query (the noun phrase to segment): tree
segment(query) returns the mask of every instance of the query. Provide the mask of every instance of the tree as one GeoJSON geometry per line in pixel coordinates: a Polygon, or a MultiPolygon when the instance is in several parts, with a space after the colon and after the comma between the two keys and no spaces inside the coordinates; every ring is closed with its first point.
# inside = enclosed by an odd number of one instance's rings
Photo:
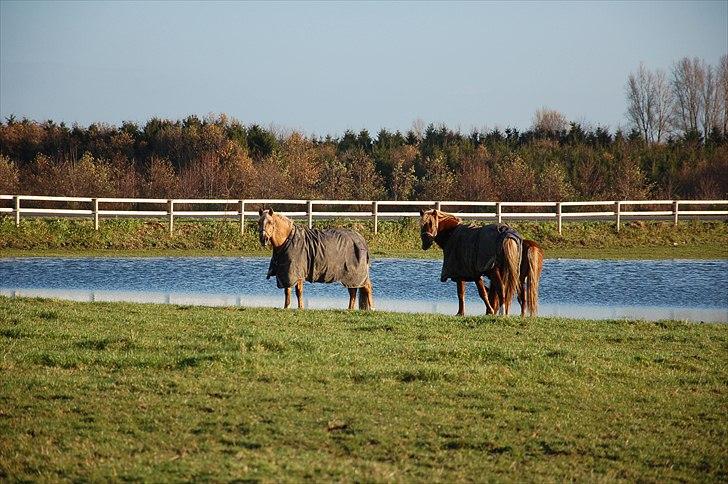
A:
{"type": "Polygon", "coordinates": [[[641,62],[637,72],[629,74],[626,89],[628,103],[627,116],[632,125],[643,135],[645,141],[649,142],[652,129],[653,96],[651,74],[641,62]]]}
{"type": "Polygon", "coordinates": [[[320,154],[313,142],[307,139],[300,133],[294,131],[281,143],[280,155],[289,177],[293,177],[292,184],[296,186],[295,196],[301,198],[315,198],[316,194],[316,185],[320,176],[320,170],[321,164],[319,159],[320,154]]]}
{"type": "Polygon", "coordinates": [[[413,138],[418,142],[423,139],[423,135],[425,128],[425,121],[420,118],[416,118],[412,123],[411,129],[410,129],[409,133],[411,133],[413,138]]]}
{"type": "Polygon", "coordinates": [[[340,158],[347,170],[349,178],[351,179],[351,195],[355,198],[365,200],[376,200],[381,198],[384,193],[383,187],[384,183],[381,176],[376,171],[374,161],[368,153],[361,147],[349,150],[342,154],[340,158]]]}
{"type": "Polygon", "coordinates": [[[179,184],[178,178],[169,160],[162,158],[152,157],[144,185],[143,192],[145,196],[152,198],[171,198],[177,195],[179,184]]]}
{"type": "MultiPolygon", "coordinates": [[[[346,167],[335,153],[331,152],[327,156],[323,156],[323,160],[321,176],[318,182],[317,187],[320,197],[327,199],[350,199],[352,191],[352,182],[346,167]]],[[[326,147],[327,151],[333,151],[330,147],[326,147]]]]}
{"type": "Polygon", "coordinates": [[[561,112],[544,107],[534,113],[532,130],[536,132],[552,136],[556,135],[556,136],[565,131],[569,125],[568,119],[561,112]]]}
{"type": "Polygon", "coordinates": [[[668,135],[673,122],[673,111],[674,99],[673,92],[665,72],[658,69],[653,76],[654,103],[653,118],[653,132],[654,140],[659,143],[668,135]]]}
{"type": "Polygon", "coordinates": [[[255,161],[260,161],[271,154],[277,146],[277,142],[274,135],[269,131],[264,129],[257,125],[252,125],[249,129],[247,135],[248,152],[255,161]]]}
{"type": "Polygon", "coordinates": [[[629,74],[626,89],[628,105],[627,110],[627,116],[633,127],[641,133],[645,141],[649,143],[660,142],[668,130],[671,121],[673,106],[673,100],[672,91],[664,72],[660,70],[653,72],[646,68],[641,62],[637,72],[629,74]]]}
{"type": "Polygon", "coordinates": [[[538,196],[543,199],[551,201],[564,201],[574,198],[575,192],[568,180],[568,175],[563,165],[559,163],[552,161],[545,166],[539,175],[539,185],[540,187],[538,196]]]}
{"type": "Polygon", "coordinates": [[[453,197],[455,181],[455,176],[449,168],[441,154],[431,158],[425,158],[422,163],[423,173],[418,183],[419,198],[427,200],[446,200],[453,197]]]}
{"type": "Polygon", "coordinates": [[[528,165],[519,155],[512,154],[503,162],[497,165],[496,174],[496,184],[500,189],[500,201],[531,201],[539,198],[536,187],[537,183],[537,174],[533,167],[528,165]]]}
{"type": "Polygon", "coordinates": [[[724,137],[728,137],[728,54],[722,56],[719,65],[716,78],[717,84],[716,107],[718,114],[716,121],[718,126],[721,130],[724,137]]]}
{"type": "Polygon", "coordinates": [[[636,200],[649,198],[651,187],[647,181],[644,173],[640,167],[638,161],[629,157],[625,157],[612,164],[612,171],[611,176],[612,180],[611,187],[611,193],[615,198],[625,200],[636,200]]]}
{"type": "Polygon", "coordinates": [[[709,139],[711,130],[716,124],[719,110],[718,109],[717,95],[718,87],[718,80],[713,66],[703,64],[703,81],[700,93],[701,94],[702,114],[701,118],[703,137],[706,141],[709,139]]]}
{"type": "Polygon", "coordinates": [[[484,201],[497,199],[499,196],[498,190],[491,170],[489,165],[490,161],[487,150],[483,146],[479,146],[473,155],[465,159],[462,164],[458,176],[457,185],[459,198],[466,200],[484,201]]]}
{"type": "Polygon", "coordinates": [[[18,168],[7,156],[0,155],[0,193],[7,194],[14,194],[20,192],[20,177],[18,168]]]}
{"type": "Polygon", "coordinates": [[[672,86],[675,98],[674,112],[675,116],[675,126],[686,135],[699,132],[701,116],[704,107],[703,100],[703,89],[705,81],[705,63],[696,57],[692,59],[685,57],[674,64],[672,72],[672,86]]]}
{"type": "Polygon", "coordinates": [[[417,150],[413,146],[405,145],[396,148],[390,151],[390,161],[391,171],[389,174],[389,190],[391,195],[394,200],[406,200],[411,197],[416,179],[415,175],[414,162],[417,156],[417,150]]]}

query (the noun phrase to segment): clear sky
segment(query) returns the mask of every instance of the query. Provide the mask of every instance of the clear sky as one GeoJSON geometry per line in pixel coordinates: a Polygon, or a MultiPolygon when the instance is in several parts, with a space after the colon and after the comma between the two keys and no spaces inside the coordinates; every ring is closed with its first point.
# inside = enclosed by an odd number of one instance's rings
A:
{"type": "Polygon", "coordinates": [[[530,126],[535,109],[545,106],[562,111],[569,119],[613,128],[626,125],[624,91],[627,75],[643,61],[650,68],[668,69],[676,59],[695,55],[714,65],[728,50],[728,2],[469,3],[247,3],[19,2],[0,0],[0,115],[88,125],[93,122],[120,123],[125,120],[143,123],[154,116],[176,119],[192,114],[225,113],[244,122],[298,129],[307,134],[340,134],[346,129],[409,129],[416,118],[464,130],[512,126],[524,129],[530,126]]]}

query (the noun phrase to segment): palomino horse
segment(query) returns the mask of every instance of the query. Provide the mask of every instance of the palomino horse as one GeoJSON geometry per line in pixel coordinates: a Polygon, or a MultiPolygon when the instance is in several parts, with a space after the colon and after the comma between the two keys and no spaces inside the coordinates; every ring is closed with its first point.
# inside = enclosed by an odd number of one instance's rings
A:
{"type": "Polygon", "coordinates": [[[464,315],[465,282],[472,281],[476,283],[480,297],[484,302],[488,312],[495,313],[482,280],[482,275],[496,267],[501,278],[500,288],[502,301],[508,293],[513,295],[519,288],[519,267],[521,259],[521,237],[516,231],[504,224],[493,224],[482,227],[463,224],[460,218],[438,210],[420,211],[421,234],[423,251],[429,249],[434,241],[442,248],[444,257],[441,278],[442,283],[451,278],[457,285],[459,306],[458,315],[464,315]]]}
{"type": "MultiPolygon", "coordinates": [[[[527,311],[531,317],[537,314],[538,307],[539,282],[543,266],[544,250],[539,244],[531,240],[523,240],[523,247],[520,268],[520,288],[518,292],[518,301],[521,307],[521,317],[525,316],[527,311]]],[[[508,314],[513,294],[505,294],[505,300],[502,296],[501,278],[497,267],[486,273],[491,281],[489,292],[490,301],[495,314],[500,310],[502,300],[505,314],[508,314]]]]}
{"type": "Polygon", "coordinates": [[[284,289],[285,299],[284,308],[289,308],[291,296],[291,287],[295,286],[299,309],[303,309],[303,281],[328,283],[338,281],[348,288],[349,296],[349,309],[354,309],[358,287],[360,309],[373,309],[372,285],[369,276],[369,267],[370,261],[368,247],[363,237],[354,231],[342,229],[321,230],[298,227],[288,218],[271,210],[260,209],[258,225],[259,240],[262,246],[272,245],[273,251],[267,277],[275,276],[278,287],[284,289]]]}

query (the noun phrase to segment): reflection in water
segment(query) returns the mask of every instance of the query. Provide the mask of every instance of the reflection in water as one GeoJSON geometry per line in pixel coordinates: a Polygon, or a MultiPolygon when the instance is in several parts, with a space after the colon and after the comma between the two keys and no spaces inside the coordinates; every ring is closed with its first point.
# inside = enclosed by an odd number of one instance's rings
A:
{"type": "MultiPolygon", "coordinates": [[[[0,259],[0,295],[50,297],[87,301],[123,301],[209,305],[282,307],[283,292],[275,287],[275,280],[265,280],[268,258],[171,258],[28,258],[0,259]]],[[[728,261],[638,261],[546,260],[542,279],[540,314],[586,318],[613,318],[668,319],[703,321],[728,321],[728,261]]],[[[455,284],[439,282],[440,260],[385,259],[373,261],[372,268],[376,308],[382,310],[454,314],[457,310],[455,284]]],[[[348,299],[346,290],[338,284],[306,284],[304,305],[309,308],[346,308],[348,299]]],[[[484,308],[472,284],[468,284],[467,314],[484,314],[484,308]]],[[[520,313],[519,304],[513,303],[512,312],[520,313]]]]}

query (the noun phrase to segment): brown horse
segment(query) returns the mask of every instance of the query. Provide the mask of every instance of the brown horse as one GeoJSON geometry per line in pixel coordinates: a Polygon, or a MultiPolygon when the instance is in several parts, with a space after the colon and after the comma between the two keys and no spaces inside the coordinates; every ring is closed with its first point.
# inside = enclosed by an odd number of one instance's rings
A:
{"type": "Polygon", "coordinates": [[[295,286],[299,309],[303,309],[303,281],[328,283],[336,281],[340,282],[349,290],[349,309],[354,309],[358,287],[360,309],[373,309],[372,285],[369,276],[369,252],[364,238],[352,230],[336,229],[321,230],[298,227],[288,218],[271,210],[260,209],[258,225],[259,240],[263,248],[271,244],[273,251],[267,277],[275,276],[278,287],[284,289],[285,300],[284,308],[290,307],[291,287],[295,286]]]}
{"type": "Polygon", "coordinates": [[[464,315],[465,282],[471,281],[476,283],[479,295],[485,304],[488,312],[495,313],[482,280],[482,275],[496,267],[501,280],[499,287],[501,299],[505,300],[507,294],[513,294],[519,290],[519,268],[521,257],[521,236],[505,224],[493,224],[482,227],[462,224],[461,219],[451,214],[435,210],[426,211],[420,210],[421,237],[423,250],[429,249],[433,242],[442,248],[444,256],[441,281],[445,282],[449,278],[456,282],[459,304],[458,315],[464,315]]]}
{"type": "MultiPolygon", "coordinates": [[[[544,250],[539,244],[531,240],[523,240],[523,254],[520,265],[520,288],[518,292],[518,301],[521,307],[521,316],[524,317],[527,311],[531,317],[537,314],[538,306],[539,283],[543,266],[544,250]]],[[[508,314],[513,294],[503,294],[500,274],[498,268],[494,268],[486,273],[491,281],[490,288],[488,292],[494,315],[498,312],[501,306],[501,301],[504,301],[503,307],[505,314],[508,314]]]]}

